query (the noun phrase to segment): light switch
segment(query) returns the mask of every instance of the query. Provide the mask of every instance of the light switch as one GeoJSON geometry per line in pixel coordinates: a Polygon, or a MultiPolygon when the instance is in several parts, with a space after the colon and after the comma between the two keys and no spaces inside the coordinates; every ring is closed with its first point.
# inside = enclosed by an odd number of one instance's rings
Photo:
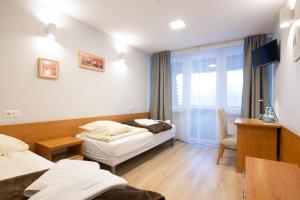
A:
{"type": "Polygon", "coordinates": [[[19,110],[14,110],[14,117],[17,118],[21,117],[21,111],[19,110]]]}

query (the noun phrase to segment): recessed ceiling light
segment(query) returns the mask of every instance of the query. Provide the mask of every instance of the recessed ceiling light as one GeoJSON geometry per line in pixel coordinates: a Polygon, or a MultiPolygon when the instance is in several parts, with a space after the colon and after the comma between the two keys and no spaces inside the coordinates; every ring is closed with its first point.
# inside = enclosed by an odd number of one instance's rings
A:
{"type": "Polygon", "coordinates": [[[169,24],[172,29],[175,30],[181,29],[185,27],[186,26],[183,20],[177,20],[175,21],[169,23],[169,24]]]}
{"type": "Polygon", "coordinates": [[[211,68],[215,68],[216,66],[216,64],[209,64],[210,69],[211,68]]]}

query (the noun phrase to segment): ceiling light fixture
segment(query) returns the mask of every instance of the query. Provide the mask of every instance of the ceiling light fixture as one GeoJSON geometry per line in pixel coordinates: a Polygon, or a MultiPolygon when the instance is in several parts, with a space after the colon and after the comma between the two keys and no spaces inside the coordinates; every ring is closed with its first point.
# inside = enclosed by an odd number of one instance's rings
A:
{"type": "Polygon", "coordinates": [[[210,69],[211,68],[215,68],[216,66],[216,64],[209,64],[210,69]]]}
{"type": "Polygon", "coordinates": [[[293,21],[294,17],[294,10],[290,9],[290,7],[285,7],[280,10],[280,28],[285,28],[290,26],[293,21]]]}
{"type": "Polygon", "coordinates": [[[175,20],[177,21],[170,22],[169,25],[173,30],[178,30],[186,27],[186,26],[183,20],[175,20]]]}
{"type": "Polygon", "coordinates": [[[55,24],[51,23],[50,22],[47,26],[45,31],[46,37],[54,40],[56,38],[55,33],[56,35],[57,28],[55,24]]]}

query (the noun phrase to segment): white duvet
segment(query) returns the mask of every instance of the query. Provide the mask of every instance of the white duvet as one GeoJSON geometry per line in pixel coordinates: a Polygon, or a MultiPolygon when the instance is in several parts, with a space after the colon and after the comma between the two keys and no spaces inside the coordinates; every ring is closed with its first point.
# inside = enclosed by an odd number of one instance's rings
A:
{"type": "Polygon", "coordinates": [[[85,131],[82,133],[81,134],[82,137],[86,137],[89,138],[106,142],[109,142],[123,138],[142,133],[147,132],[147,129],[141,128],[131,127],[129,131],[119,134],[115,135],[104,135],[95,131],[91,132],[92,131],[85,131]]]}
{"type": "Polygon", "coordinates": [[[101,194],[110,189],[115,188],[124,187],[128,185],[127,181],[120,177],[116,176],[105,170],[100,170],[98,163],[85,161],[71,160],[61,160],[52,168],[44,174],[27,188],[24,192],[24,196],[30,197],[30,200],[62,200],[69,199],[76,200],[91,199],[101,194]]]}
{"type": "Polygon", "coordinates": [[[0,134],[0,156],[3,156],[10,153],[16,152],[20,152],[28,150],[29,148],[28,144],[27,144],[23,142],[22,141],[10,136],[4,134],[0,134]]]}
{"type": "Polygon", "coordinates": [[[51,168],[55,164],[50,161],[28,150],[20,152],[11,152],[11,153],[0,156],[0,180],[6,179],[31,173],[44,170],[51,168]]]}

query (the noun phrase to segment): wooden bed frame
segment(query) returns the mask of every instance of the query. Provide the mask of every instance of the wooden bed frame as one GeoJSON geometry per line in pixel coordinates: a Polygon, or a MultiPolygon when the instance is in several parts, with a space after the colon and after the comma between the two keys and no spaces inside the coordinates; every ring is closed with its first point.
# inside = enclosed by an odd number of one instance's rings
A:
{"type": "Polygon", "coordinates": [[[145,112],[143,113],[139,113],[119,115],[105,116],[87,118],[71,119],[54,121],[42,122],[31,123],[11,125],[4,125],[0,126],[0,133],[8,135],[19,139],[23,141],[29,145],[31,151],[35,152],[35,144],[39,141],[68,136],[74,136],[82,131],[79,127],[83,125],[94,121],[101,120],[110,120],[118,122],[122,122],[138,118],[149,118],[149,112],[145,112]]]}

